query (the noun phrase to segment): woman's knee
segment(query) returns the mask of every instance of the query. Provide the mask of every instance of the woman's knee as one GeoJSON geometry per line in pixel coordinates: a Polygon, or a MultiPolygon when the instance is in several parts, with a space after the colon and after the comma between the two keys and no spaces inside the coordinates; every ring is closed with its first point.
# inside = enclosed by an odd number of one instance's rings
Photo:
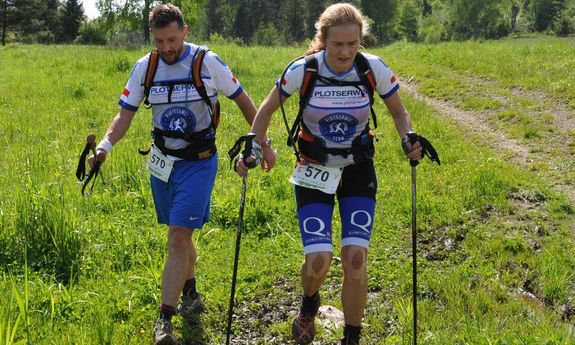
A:
{"type": "Polygon", "coordinates": [[[362,279],[365,277],[367,264],[367,249],[362,247],[354,246],[347,246],[342,249],[342,263],[344,270],[344,274],[349,277],[355,279],[362,279]]]}
{"type": "Polygon", "coordinates": [[[307,254],[305,260],[306,270],[306,275],[314,279],[318,279],[326,275],[332,260],[332,253],[328,252],[320,252],[316,253],[307,254]]]}

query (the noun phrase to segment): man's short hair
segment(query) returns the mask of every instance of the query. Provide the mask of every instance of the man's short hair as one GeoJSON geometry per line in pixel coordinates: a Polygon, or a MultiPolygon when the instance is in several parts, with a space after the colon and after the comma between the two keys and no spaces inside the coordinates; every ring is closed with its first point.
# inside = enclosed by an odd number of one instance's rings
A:
{"type": "Polygon", "coordinates": [[[169,26],[173,21],[177,22],[180,29],[183,29],[184,23],[183,15],[180,9],[170,3],[166,4],[161,4],[157,6],[150,12],[149,17],[149,24],[150,28],[163,28],[169,26]]]}

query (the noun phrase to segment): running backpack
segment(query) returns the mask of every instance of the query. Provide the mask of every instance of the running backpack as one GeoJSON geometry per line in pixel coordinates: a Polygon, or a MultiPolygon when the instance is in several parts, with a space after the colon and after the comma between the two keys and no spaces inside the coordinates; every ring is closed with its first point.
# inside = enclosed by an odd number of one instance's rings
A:
{"type": "Polygon", "coordinates": [[[159,53],[156,49],[151,52],[146,72],[146,76],[144,82],[144,103],[148,108],[151,106],[148,100],[149,94],[152,86],[166,86],[169,88],[168,93],[168,102],[171,103],[171,96],[173,86],[182,84],[193,85],[210,110],[212,119],[212,126],[215,130],[219,124],[220,118],[220,105],[218,100],[213,105],[208,95],[204,84],[201,78],[201,67],[205,56],[209,49],[205,47],[199,47],[197,51],[195,59],[193,59],[192,66],[191,82],[175,82],[171,81],[167,82],[153,82],[159,62],[159,53]]]}
{"type": "Polygon", "coordinates": [[[370,67],[369,63],[364,55],[358,52],[355,57],[354,61],[360,80],[358,81],[343,81],[322,76],[318,72],[318,63],[316,54],[312,54],[294,59],[285,69],[278,84],[280,96],[281,98],[281,83],[290,67],[294,62],[304,59],[305,63],[305,71],[300,90],[299,106],[298,113],[290,129],[287,122],[287,118],[281,100],[280,103],[282,113],[288,134],[287,145],[293,147],[297,160],[303,155],[305,159],[313,163],[325,163],[328,153],[337,155],[341,155],[345,157],[349,154],[353,154],[357,161],[364,158],[369,158],[373,157],[373,135],[369,128],[357,138],[349,149],[331,149],[325,147],[325,143],[322,138],[312,135],[303,122],[303,111],[309,102],[317,80],[327,84],[342,86],[357,86],[362,85],[366,87],[367,92],[370,102],[370,111],[372,116],[373,128],[377,128],[377,120],[376,115],[373,109],[374,97],[373,97],[376,87],[376,82],[370,67]],[[297,145],[304,153],[299,152],[297,145]]]}
{"type": "MultiPolygon", "coordinates": [[[[151,132],[154,139],[154,143],[163,153],[184,159],[194,161],[208,158],[214,155],[217,150],[215,143],[215,133],[220,121],[220,104],[218,100],[213,105],[208,95],[204,84],[201,78],[201,69],[204,57],[209,50],[205,47],[199,47],[192,63],[191,81],[187,82],[175,81],[163,82],[154,82],[155,75],[159,62],[159,53],[156,49],[151,52],[146,72],[146,76],[144,82],[144,103],[148,108],[151,107],[148,99],[152,86],[163,86],[168,87],[168,102],[171,103],[172,90],[175,85],[193,85],[209,109],[211,117],[211,123],[209,127],[201,131],[190,134],[156,128],[151,132]],[[182,139],[190,143],[186,148],[177,150],[169,149],[165,146],[165,137],[171,138],[182,139]]],[[[149,151],[140,151],[141,154],[145,154],[149,151]]]]}

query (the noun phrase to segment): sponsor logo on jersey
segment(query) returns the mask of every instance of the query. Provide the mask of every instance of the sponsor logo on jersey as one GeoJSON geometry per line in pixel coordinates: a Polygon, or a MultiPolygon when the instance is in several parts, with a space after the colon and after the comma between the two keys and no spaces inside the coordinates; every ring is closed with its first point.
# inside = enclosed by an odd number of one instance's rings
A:
{"type": "Polygon", "coordinates": [[[322,135],[325,139],[338,143],[347,141],[354,135],[358,121],[357,119],[349,114],[341,112],[336,112],[328,115],[319,120],[319,128],[322,135]]]}
{"type": "MultiPolygon", "coordinates": [[[[154,86],[150,89],[150,93],[154,95],[162,95],[166,94],[167,95],[169,91],[170,86],[154,86]]],[[[180,84],[178,85],[173,85],[172,88],[172,93],[183,91],[188,91],[195,90],[194,86],[192,85],[180,84]]]]}
{"type": "Polygon", "coordinates": [[[391,85],[392,84],[396,82],[396,76],[394,75],[392,75],[390,81],[391,85]]]}
{"type": "Polygon", "coordinates": [[[123,96],[128,97],[130,93],[130,91],[126,88],[125,87],[122,93],[123,96]]]}
{"type": "Polygon", "coordinates": [[[313,96],[316,97],[323,97],[321,98],[330,97],[330,98],[337,97],[362,97],[365,93],[361,90],[354,88],[355,89],[341,90],[332,90],[328,89],[322,90],[315,90],[313,96]]]}
{"type": "Polygon", "coordinates": [[[169,130],[176,131],[184,133],[192,133],[194,130],[196,125],[196,121],[195,117],[193,113],[190,109],[183,107],[171,107],[164,112],[161,116],[161,124],[164,129],[169,130]]]}

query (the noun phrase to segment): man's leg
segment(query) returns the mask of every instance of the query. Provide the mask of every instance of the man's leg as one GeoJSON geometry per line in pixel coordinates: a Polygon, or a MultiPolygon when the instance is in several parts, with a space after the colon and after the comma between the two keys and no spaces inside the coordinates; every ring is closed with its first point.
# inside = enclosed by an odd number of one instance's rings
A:
{"type": "Polygon", "coordinates": [[[170,226],[168,233],[168,254],[162,278],[162,303],[160,307],[160,316],[154,329],[154,333],[155,345],[173,345],[177,344],[177,340],[173,334],[173,328],[171,322],[172,317],[176,314],[176,307],[177,301],[188,275],[190,268],[190,264],[189,260],[193,245],[191,238],[194,229],[180,226],[170,226]]]}
{"type": "Polygon", "coordinates": [[[181,299],[177,309],[178,314],[185,316],[191,313],[200,313],[204,311],[205,307],[201,298],[201,294],[197,292],[196,285],[195,270],[197,257],[195,245],[192,238],[191,248],[189,258],[189,267],[185,282],[183,286],[181,299]]]}
{"type": "Polygon", "coordinates": [[[182,291],[185,281],[189,278],[190,272],[194,272],[194,265],[189,261],[193,254],[195,259],[195,249],[192,240],[193,229],[185,227],[173,225],[169,227],[168,240],[168,255],[165,266],[162,279],[162,304],[174,307],[177,305],[178,299],[182,291]]]}

